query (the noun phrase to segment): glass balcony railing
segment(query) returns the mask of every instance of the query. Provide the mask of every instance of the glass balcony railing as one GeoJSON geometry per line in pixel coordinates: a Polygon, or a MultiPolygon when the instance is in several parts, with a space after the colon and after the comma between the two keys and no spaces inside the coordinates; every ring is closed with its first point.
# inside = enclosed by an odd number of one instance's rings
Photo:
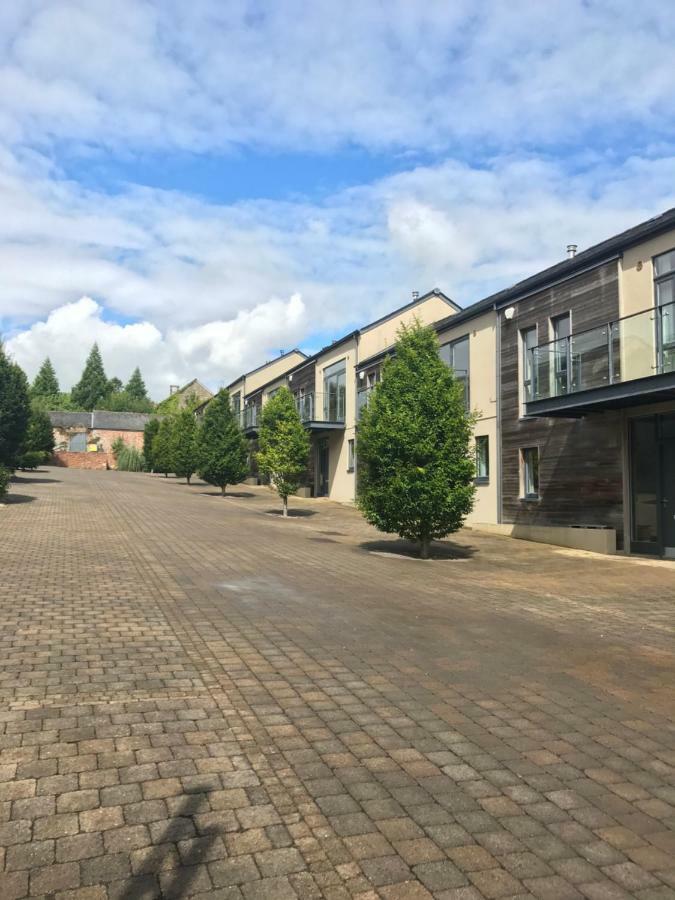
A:
{"type": "Polygon", "coordinates": [[[357,421],[361,416],[363,411],[368,404],[369,399],[373,391],[375,386],[370,386],[358,389],[356,401],[357,413],[357,421]]]}
{"type": "Polygon", "coordinates": [[[548,399],[675,371],[675,304],[667,304],[645,310],[599,327],[531,348],[526,355],[524,388],[526,402],[548,399]]]}
{"type": "Polygon", "coordinates": [[[336,424],[345,423],[345,395],[343,391],[322,393],[310,392],[296,398],[296,407],[303,423],[316,422],[336,424]]]}
{"type": "Polygon", "coordinates": [[[241,414],[242,418],[242,428],[245,430],[250,430],[258,427],[260,412],[260,407],[256,405],[245,407],[241,414]]]}

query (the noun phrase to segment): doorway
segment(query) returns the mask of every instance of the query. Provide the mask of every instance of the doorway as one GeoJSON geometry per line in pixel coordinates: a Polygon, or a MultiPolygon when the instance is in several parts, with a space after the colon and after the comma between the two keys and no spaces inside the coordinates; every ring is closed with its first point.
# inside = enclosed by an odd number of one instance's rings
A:
{"type": "Polygon", "coordinates": [[[328,438],[320,438],[317,443],[317,496],[328,496],[329,492],[329,443],[328,438]]]}
{"type": "Polygon", "coordinates": [[[631,521],[631,552],[675,558],[675,412],[635,418],[630,421],[631,521]]]}

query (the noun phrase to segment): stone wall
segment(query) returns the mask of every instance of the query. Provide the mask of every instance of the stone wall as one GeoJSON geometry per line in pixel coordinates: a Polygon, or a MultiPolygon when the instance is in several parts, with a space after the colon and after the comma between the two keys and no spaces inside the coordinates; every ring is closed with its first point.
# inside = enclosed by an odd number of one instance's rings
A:
{"type": "Polygon", "coordinates": [[[112,454],[105,452],[81,452],[57,451],[52,456],[52,463],[57,466],[87,469],[111,469],[115,468],[115,462],[112,454]]]}

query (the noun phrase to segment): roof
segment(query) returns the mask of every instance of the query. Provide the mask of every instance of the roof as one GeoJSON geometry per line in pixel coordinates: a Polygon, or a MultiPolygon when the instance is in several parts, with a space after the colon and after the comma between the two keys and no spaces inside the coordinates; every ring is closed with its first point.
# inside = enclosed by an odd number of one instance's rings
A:
{"type": "Polygon", "coordinates": [[[128,431],[143,431],[146,425],[154,416],[150,414],[130,412],[101,411],[97,410],[92,412],[83,411],[75,412],[57,410],[48,413],[52,426],[59,427],[73,427],[78,426],[93,429],[128,431]]]}
{"type": "Polygon", "coordinates": [[[275,363],[293,354],[298,354],[305,358],[306,358],[306,354],[297,347],[279,355],[271,360],[269,360],[255,368],[242,374],[236,378],[227,385],[228,389],[248,377],[263,369],[268,365],[275,363]]]}

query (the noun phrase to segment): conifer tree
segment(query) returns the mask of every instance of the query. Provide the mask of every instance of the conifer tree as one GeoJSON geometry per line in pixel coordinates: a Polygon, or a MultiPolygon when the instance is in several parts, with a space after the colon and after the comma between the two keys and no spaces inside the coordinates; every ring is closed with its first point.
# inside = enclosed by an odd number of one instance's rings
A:
{"type": "Polygon", "coordinates": [[[35,378],[31,387],[31,396],[34,398],[47,398],[56,397],[61,392],[55,371],[48,356],[42,364],[35,378]]]}
{"type": "Polygon", "coordinates": [[[271,485],[277,492],[282,500],[284,517],[288,515],[288,497],[297,491],[302,473],[306,470],[309,456],[309,437],[303,426],[292,395],[288,387],[282,387],[265,405],[262,410],[259,433],[259,450],[257,458],[260,471],[269,476],[271,485]]]}
{"type": "Polygon", "coordinates": [[[189,409],[185,409],[176,414],[172,431],[174,471],[177,477],[185,477],[188,484],[197,467],[197,423],[194,415],[189,409]]]}
{"type": "Polygon", "coordinates": [[[136,367],[133,372],[124,390],[129,396],[135,400],[148,400],[146,388],[139,367],[136,367]]]}
{"type": "Polygon", "coordinates": [[[34,406],[31,411],[27,429],[22,448],[22,460],[26,453],[39,454],[39,462],[44,462],[54,449],[55,444],[52,424],[48,415],[40,406],[34,406]]]}
{"type": "Polygon", "coordinates": [[[173,456],[174,444],[173,438],[174,416],[166,416],[160,423],[157,433],[152,442],[152,453],[153,467],[154,471],[164,474],[167,478],[169,472],[173,473],[175,470],[175,464],[173,456]]]}
{"type": "Polygon", "coordinates": [[[108,394],[119,394],[123,389],[123,383],[118,377],[114,377],[109,380],[108,385],[108,394]]]}
{"type": "Polygon", "coordinates": [[[106,377],[101,356],[98,345],[94,343],[87,360],[79,382],[73,388],[71,394],[73,403],[85,410],[93,410],[106,396],[109,392],[109,384],[106,377]]]}
{"type": "Polygon", "coordinates": [[[154,471],[153,442],[158,432],[160,425],[160,419],[154,418],[148,421],[144,428],[143,445],[143,455],[145,460],[146,470],[151,472],[154,471]]]}
{"type": "Polygon", "coordinates": [[[13,470],[17,465],[20,452],[26,436],[30,415],[29,389],[26,377],[22,369],[8,358],[0,342],[0,467],[6,470],[13,470]]]}
{"type": "Polygon", "coordinates": [[[359,468],[359,505],[367,520],[382,531],[391,532],[418,543],[421,557],[428,558],[431,541],[456,531],[472,508],[474,496],[474,463],[470,447],[474,417],[466,410],[463,388],[439,356],[439,343],[432,328],[418,324],[399,331],[395,357],[385,362],[381,381],[375,388],[361,417],[357,445],[359,468]]]}
{"type": "Polygon", "coordinates": [[[203,480],[220,488],[225,497],[227,484],[237,484],[246,477],[248,470],[248,450],[247,443],[231,408],[229,393],[226,389],[221,389],[206,407],[203,420],[198,432],[198,471],[203,480]]]}

